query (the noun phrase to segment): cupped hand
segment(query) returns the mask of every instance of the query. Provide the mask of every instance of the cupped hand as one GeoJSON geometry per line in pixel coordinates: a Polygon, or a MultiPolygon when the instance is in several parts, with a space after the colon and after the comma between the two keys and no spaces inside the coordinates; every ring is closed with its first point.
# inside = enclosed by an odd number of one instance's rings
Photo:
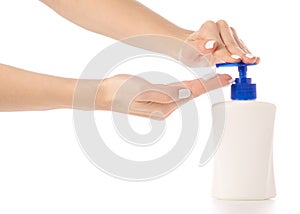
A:
{"type": "Polygon", "coordinates": [[[219,75],[209,80],[198,79],[168,84],[153,84],[137,76],[121,74],[105,79],[99,88],[96,98],[96,109],[107,110],[151,118],[154,119],[164,119],[180,106],[194,98],[199,96],[211,90],[230,84],[231,78],[229,75],[225,74],[219,75]]]}
{"type": "Polygon", "coordinates": [[[220,20],[216,22],[210,21],[206,21],[200,28],[200,29],[192,33],[186,37],[185,42],[179,54],[179,60],[185,64],[194,67],[198,67],[202,56],[209,55],[213,56],[213,59],[209,59],[210,63],[213,64],[220,62],[238,62],[242,61],[245,63],[259,63],[260,60],[259,57],[252,55],[251,53],[244,43],[238,36],[234,28],[230,27],[225,20],[220,20]]]}

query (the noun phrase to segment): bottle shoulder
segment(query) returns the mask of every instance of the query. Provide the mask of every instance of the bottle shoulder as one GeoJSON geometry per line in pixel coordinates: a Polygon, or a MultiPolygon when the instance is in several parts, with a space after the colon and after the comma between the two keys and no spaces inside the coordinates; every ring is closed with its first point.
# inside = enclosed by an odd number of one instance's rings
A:
{"type": "Polygon", "coordinates": [[[274,109],[274,110],[276,109],[276,105],[271,103],[259,101],[251,100],[247,101],[249,100],[244,101],[243,99],[242,101],[238,100],[239,101],[229,101],[217,103],[212,106],[214,108],[223,107],[225,106],[227,108],[233,107],[237,107],[254,106],[252,107],[257,106],[264,107],[274,109]]]}

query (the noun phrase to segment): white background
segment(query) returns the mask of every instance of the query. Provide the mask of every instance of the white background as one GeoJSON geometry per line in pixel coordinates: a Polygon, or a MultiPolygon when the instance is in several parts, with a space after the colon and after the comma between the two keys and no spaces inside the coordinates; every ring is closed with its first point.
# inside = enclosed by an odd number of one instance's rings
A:
{"type": "MultiPolygon", "coordinates": [[[[259,100],[275,103],[277,107],[277,113],[274,138],[274,151],[275,173],[278,195],[275,200],[262,202],[237,203],[214,201],[210,196],[212,169],[212,162],[202,168],[197,166],[210,124],[209,101],[205,95],[198,99],[200,126],[204,131],[200,133],[198,143],[189,157],[178,169],[159,179],[147,182],[127,182],[113,178],[100,171],[89,162],[82,152],[77,142],[72,123],[72,110],[60,110],[41,112],[0,113],[0,213],[213,213],[247,213],[264,214],[300,212],[298,196],[300,175],[298,172],[300,160],[299,131],[299,92],[298,83],[300,75],[298,65],[300,31],[299,26],[300,14],[295,0],[276,1],[192,0],[179,1],[165,0],[142,0],[141,2],[168,19],[182,27],[195,30],[206,20],[226,19],[231,26],[236,28],[239,35],[253,52],[262,58],[261,64],[250,69],[249,73],[258,85],[259,100]]],[[[114,43],[112,39],[87,31],[67,21],[38,1],[31,0],[23,1],[12,0],[8,1],[0,0],[0,63],[6,64],[42,73],[73,78],[78,77],[88,62],[102,49],[114,43]]],[[[106,124],[111,124],[109,113],[96,113],[96,119],[106,124]]],[[[176,112],[166,122],[170,124],[180,123],[180,114],[176,112]]],[[[132,118],[137,127],[147,127],[148,121],[137,118],[132,118]]],[[[161,63],[161,71],[173,72],[173,71],[161,63]]],[[[139,66],[142,72],[156,68],[139,66]]],[[[183,79],[189,78],[189,74],[181,74],[183,79]]],[[[225,88],[225,95],[230,88],[225,88]]],[[[131,73],[123,69],[123,73],[131,73]]],[[[170,125],[169,128],[179,129],[170,125]]]]}

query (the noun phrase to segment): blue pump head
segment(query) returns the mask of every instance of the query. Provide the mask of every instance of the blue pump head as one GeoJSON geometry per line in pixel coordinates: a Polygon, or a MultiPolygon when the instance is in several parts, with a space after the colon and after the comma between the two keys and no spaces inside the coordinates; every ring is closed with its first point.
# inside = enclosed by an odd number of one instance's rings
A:
{"type": "Polygon", "coordinates": [[[239,78],[236,78],[234,84],[231,85],[231,99],[234,100],[255,100],[256,98],[256,84],[251,83],[251,78],[247,78],[247,66],[256,65],[256,63],[252,64],[248,64],[241,62],[237,62],[239,63],[222,63],[216,64],[216,67],[230,67],[234,66],[238,67],[239,74],[239,78]]]}

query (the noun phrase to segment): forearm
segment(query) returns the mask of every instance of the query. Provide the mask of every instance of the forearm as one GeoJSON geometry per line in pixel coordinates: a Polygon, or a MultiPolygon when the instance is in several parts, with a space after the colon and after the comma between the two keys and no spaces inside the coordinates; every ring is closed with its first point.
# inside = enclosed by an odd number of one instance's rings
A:
{"type": "Polygon", "coordinates": [[[26,71],[21,69],[1,64],[0,65],[0,111],[12,111],[35,110],[44,110],[62,108],[71,108],[72,106],[73,92],[76,85],[76,80],[73,79],[63,78],[26,71]]]}
{"type": "MultiPolygon", "coordinates": [[[[94,32],[116,39],[121,40],[133,36],[149,34],[166,36],[175,38],[180,40],[184,40],[192,32],[187,30],[180,28],[136,1],[130,0],[40,0],[42,1],[62,16],[74,23],[94,32]]],[[[172,47],[172,43],[156,46],[143,44],[145,49],[155,49],[152,51],[157,51],[175,57],[176,47],[172,47]]],[[[137,46],[141,46],[138,43],[137,46]]]]}

